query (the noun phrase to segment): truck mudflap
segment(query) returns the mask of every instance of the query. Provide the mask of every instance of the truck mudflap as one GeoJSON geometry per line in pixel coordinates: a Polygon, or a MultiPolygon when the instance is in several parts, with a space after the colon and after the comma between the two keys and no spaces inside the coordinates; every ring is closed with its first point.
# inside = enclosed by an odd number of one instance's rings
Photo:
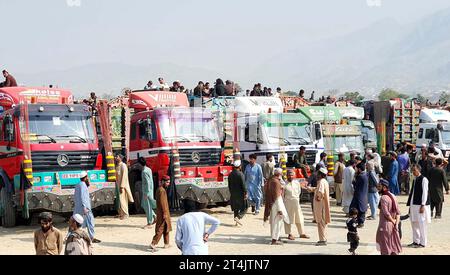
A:
{"type": "MultiPolygon", "coordinates": [[[[75,187],[79,181],[79,172],[60,172],[56,173],[34,173],[35,184],[31,188],[27,190],[28,211],[51,211],[57,213],[68,213],[73,211],[74,207],[74,199],[75,187]],[[47,184],[53,182],[52,175],[60,174],[54,178],[59,178],[59,184],[47,184]]],[[[113,206],[116,196],[116,187],[114,182],[104,182],[104,171],[89,171],[88,174],[91,180],[89,188],[92,209],[109,205],[113,206]]],[[[20,196],[17,191],[13,198],[15,205],[19,206],[20,196]]],[[[15,179],[16,191],[20,180],[19,179],[17,176],[15,179]]]]}
{"type": "Polygon", "coordinates": [[[180,200],[189,199],[195,201],[199,203],[212,204],[224,202],[228,202],[230,199],[230,193],[228,187],[228,179],[226,178],[222,182],[214,181],[206,181],[202,178],[183,178],[175,180],[175,181],[178,198],[182,199],[180,200]]]}

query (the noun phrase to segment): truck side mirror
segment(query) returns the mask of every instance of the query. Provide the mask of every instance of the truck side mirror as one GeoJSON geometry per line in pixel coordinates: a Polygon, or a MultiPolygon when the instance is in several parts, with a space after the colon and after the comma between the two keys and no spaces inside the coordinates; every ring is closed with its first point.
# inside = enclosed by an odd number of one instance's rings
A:
{"type": "Polygon", "coordinates": [[[316,140],[320,140],[322,138],[322,134],[320,124],[314,124],[315,136],[316,140]]]}

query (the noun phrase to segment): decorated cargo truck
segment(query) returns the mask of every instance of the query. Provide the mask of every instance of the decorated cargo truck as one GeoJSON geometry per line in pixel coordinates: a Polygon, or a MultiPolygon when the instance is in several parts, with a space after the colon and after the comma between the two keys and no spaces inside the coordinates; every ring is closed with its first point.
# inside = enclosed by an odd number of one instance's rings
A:
{"type": "Polygon", "coordinates": [[[80,175],[82,171],[87,171],[91,182],[89,189],[92,200],[92,209],[104,206],[113,206],[115,185],[107,180],[106,172],[102,168],[102,157],[99,151],[98,141],[91,113],[86,105],[73,105],[73,97],[70,91],[59,89],[14,87],[0,89],[0,104],[1,108],[0,121],[0,188],[1,195],[0,200],[2,223],[6,228],[15,226],[20,213],[24,220],[30,220],[32,212],[41,211],[51,211],[57,213],[69,213],[73,211],[73,199],[75,186],[80,183],[80,175]]]}

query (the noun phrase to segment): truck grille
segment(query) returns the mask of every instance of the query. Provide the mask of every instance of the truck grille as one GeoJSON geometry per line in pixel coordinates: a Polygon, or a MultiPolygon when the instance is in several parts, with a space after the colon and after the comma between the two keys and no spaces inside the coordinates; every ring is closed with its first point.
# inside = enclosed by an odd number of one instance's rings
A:
{"type": "Polygon", "coordinates": [[[220,162],[221,154],[222,152],[220,148],[216,149],[216,148],[210,149],[179,149],[180,158],[180,162],[181,166],[197,166],[218,165],[220,162]]]}
{"type": "Polygon", "coordinates": [[[92,170],[95,168],[96,161],[97,159],[98,151],[67,152],[61,151],[54,152],[32,152],[32,166],[34,172],[59,171],[92,170]],[[65,166],[60,166],[58,163],[58,156],[65,155],[68,157],[68,164],[65,166]]]}

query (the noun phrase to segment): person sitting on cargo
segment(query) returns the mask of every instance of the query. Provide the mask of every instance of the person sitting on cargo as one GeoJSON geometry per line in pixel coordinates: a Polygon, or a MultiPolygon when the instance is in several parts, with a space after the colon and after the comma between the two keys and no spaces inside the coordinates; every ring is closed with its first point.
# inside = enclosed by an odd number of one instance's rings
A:
{"type": "Polygon", "coordinates": [[[166,91],[170,89],[169,85],[168,85],[162,77],[158,78],[158,81],[160,85],[160,87],[159,87],[161,91],[166,91]]]}
{"type": "Polygon", "coordinates": [[[170,87],[170,91],[173,92],[181,92],[180,86],[181,86],[179,81],[174,81],[172,87],[170,87]]]}
{"type": "Polygon", "coordinates": [[[225,86],[223,81],[220,78],[216,80],[214,90],[214,97],[221,97],[226,95],[226,91],[225,86]]]}
{"type": "Polygon", "coordinates": [[[156,90],[157,88],[155,85],[154,86],[152,81],[148,81],[147,85],[144,87],[144,90],[151,90],[149,91],[153,90],[156,90]]]}
{"type": "Polygon", "coordinates": [[[300,89],[299,96],[300,98],[304,99],[305,90],[304,92],[303,88],[301,91],[300,89]]]}
{"type": "Polygon", "coordinates": [[[202,97],[202,95],[204,88],[204,83],[201,81],[200,80],[198,84],[194,89],[194,96],[197,97],[202,97]]]}
{"type": "Polygon", "coordinates": [[[262,92],[261,87],[260,85],[262,84],[255,84],[253,89],[250,94],[250,96],[258,96],[258,97],[263,95],[262,92]]]}
{"type": "Polygon", "coordinates": [[[16,80],[8,71],[4,70],[3,71],[3,76],[5,77],[5,81],[1,83],[0,82],[0,87],[16,87],[18,86],[16,80]]]}
{"type": "Polygon", "coordinates": [[[298,153],[294,155],[294,160],[295,168],[297,168],[301,169],[303,175],[307,180],[308,176],[309,164],[307,163],[306,152],[306,148],[303,146],[301,146],[298,153]]]}
{"type": "Polygon", "coordinates": [[[234,96],[235,94],[235,90],[234,83],[232,81],[228,80],[226,80],[225,85],[226,95],[229,96],[234,96]]]}
{"type": "Polygon", "coordinates": [[[203,89],[202,94],[203,97],[210,98],[212,94],[211,92],[210,83],[208,82],[207,81],[204,85],[203,89]]]}

